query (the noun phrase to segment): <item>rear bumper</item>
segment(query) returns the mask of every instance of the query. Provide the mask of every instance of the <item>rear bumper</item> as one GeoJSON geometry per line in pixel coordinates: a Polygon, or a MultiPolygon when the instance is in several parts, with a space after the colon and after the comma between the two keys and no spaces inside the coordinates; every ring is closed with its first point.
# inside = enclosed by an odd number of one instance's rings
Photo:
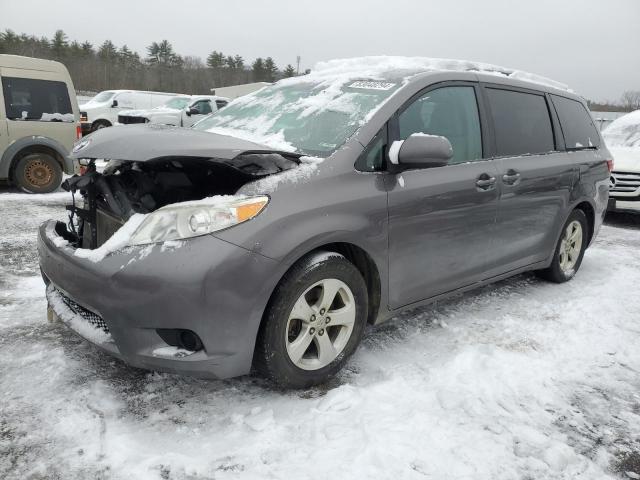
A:
{"type": "Polygon", "coordinates": [[[54,242],[60,243],[53,220],[39,227],[38,248],[42,273],[50,284],[47,293],[50,305],[57,317],[78,334],[129,364],[141,368],[213,378],[226,378],[245,374],[250,371],[256,335],[278,268],[277,262],[210,236],[199,237],[182,243],[179,248],[164,248],[160,245],[137,247],[114,253],[95,263],[87,259],[76,257],[70,246],[56,246],[54,242]],[[200,351],[181,357],[166,354],[168,346],[155,330],[176,328],[191,330],[199,336],[204,346],[200,351]],[[61,294],[101,318],[108,328],[108,338],[102,332],[65,310],[61,294]]]}

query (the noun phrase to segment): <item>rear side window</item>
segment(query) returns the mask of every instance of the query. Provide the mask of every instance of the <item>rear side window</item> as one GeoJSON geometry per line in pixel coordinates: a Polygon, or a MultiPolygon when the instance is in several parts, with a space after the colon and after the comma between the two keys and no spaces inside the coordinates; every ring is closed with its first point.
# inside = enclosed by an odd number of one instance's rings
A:
{"type": "Polygon", "coordinates": [[[555,150],[555,144],[549,112],[545,97],[541,95],[491,88],[486,88],[495,131],[497,156],[511,156],[546,153],[555,150]]]}
{"type": "Polygon", "coordinates": [[[228,103],[227,101],[221,100],[216,100],[217,110],[221,109],[227,105],[228,103]]]}
{"type": "Polygon", "coordinates": [[[2,83],[6,114],[7,118],[13,120],[33,120],[74,122],[74,116],[66,84],[63,82],[13,77],[2,77],[2,83]]]}
{"type": "Polygon", "coordinates": [[[414,133],[423,133],[442,136],[448,139],[453,148],[453,156],[449,163],[459,163],[477,160],[482,158],[482,141],[478,110],[474,86],[452,86],[439,88],[428,92],[413,101],[399,116],[400,139],[404,140],[414,133]]]}
{"type": "Polygon", "coordinates": [[[582,103],[571,99],[552,95],[552,100],[557,111],[565,141],[566,147],[569,150],[588,148],[599,147],[600,143],[600,139],[598,133],[591,116],[582,103]]]}

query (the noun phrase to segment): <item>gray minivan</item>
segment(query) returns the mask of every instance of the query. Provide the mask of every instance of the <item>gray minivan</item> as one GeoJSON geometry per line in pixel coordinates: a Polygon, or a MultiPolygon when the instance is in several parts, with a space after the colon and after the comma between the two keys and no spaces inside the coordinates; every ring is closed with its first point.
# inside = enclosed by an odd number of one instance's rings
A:
{"type": "Polygon", "coordinates": [[[99,131],[76,145],[73,156],[88,165],[87,174],[67,180],[66,189],[83,194],[84,202],[69,207],[76,217],[69,225],[49,220],[40,227],[38,247],[51,315],[108,352],[137,367],[220,378],[247,374],[253,368],[286,387],[304,387],[322,382],[338,371],[358,346],[366,323],[379,323],[402,311],[532,269],[555,283],[572,279],[603,221],[607,205],[611,160],[582,98],[551,81],[508,69],[464,62],[379,57],[328,62],[307,76],[287,79],[230,103],[224,110],[187,129],[155,125],[135,125],[99,131]],[[93,167],[96,158],[112,159],[102,174],[93,167]]]}
{"type": "Polygon", "coordinates": [[[64,173],[74,174],[74,165],[68,155],[74,143],[81,135],[78,109],[74,87],[66,67],[58,62],[28,57],[2,54],[0,61],[0,181],[7,181],[30,193],[47,193],[56,190],[60,185],[64,173]]]}

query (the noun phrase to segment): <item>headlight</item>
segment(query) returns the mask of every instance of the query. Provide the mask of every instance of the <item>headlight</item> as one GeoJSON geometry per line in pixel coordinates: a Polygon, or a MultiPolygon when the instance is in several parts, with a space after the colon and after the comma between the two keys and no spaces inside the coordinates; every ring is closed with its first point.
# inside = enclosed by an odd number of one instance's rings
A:
{"type": "Polygon", "coordinates": [[[130,245],[139,245],[190,238],[207,234],[244,222],[258,215],[264,208],[270,199],[266,196],[257,196],[242,199],[232,198],[226,200],[223,198],[217,199],[211,203],[201,202],[189,202],[163,207],[148,215],[135,232],[131,238],[130,245]]]}

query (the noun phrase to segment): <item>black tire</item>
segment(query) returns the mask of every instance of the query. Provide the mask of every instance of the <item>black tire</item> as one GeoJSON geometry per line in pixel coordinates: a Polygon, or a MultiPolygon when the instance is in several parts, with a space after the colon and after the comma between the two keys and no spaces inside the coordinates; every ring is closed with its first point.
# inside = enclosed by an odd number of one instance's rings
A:
{"type": "Polygon", "coordinates": [[[555,249],[552,261],[549,267],[545,269],[536,272],[540,277],[552,282],[559,283],[563,283],[568,281],[575,276],[580,267],[588,243],[589,227],[587,218],[584,212],[579,209],[575,209],[571,214],[565,223],[562,228],[561,234],[555,249]],[[578,222],[582,230],[582,238],[580,250],[578,257],[573,267],[568,271],[563,270],[561,266],[561,258],[563,241],[566,237],[566,233],[568,226],[574,222],[578,222]]]}
{"type": "Polygon", "coordinates": [[[22,157],[17,163],[13,173],[13,179],[15,184],[24,191],[30,193],[50,193],[58,189],[62,181],[62,167],[53,156],[45,153],[33,153],[22,157]]]}
{"type": "Polygon", "coordinates": [[[94,132],[100,129],[110,127],[111,125],[110,123],[106,121],[98,120],[92,124],[91,132],[94,132]]]}
{"type": "MultiPolygon", "coordinates": [[[[266,310],[258,337],[254,358],[254,365],[257,371],[284,388],[305,388],[325,382],[339,371],[347,360],[355,351],[360,342],[366,322],[368,311],[368,301],[366,284],[357,268],[343,256],[337,253],[323,251],[313,253],[297,262],[285,275],[275,290],[266,310]],[[351,334],[342,351],[331,363],[315,370],[307,370],[295,365],[287,352],[288,321],[294,305],[308,289],[318,282],[328,279],[337,279],[347,285],[353,295],[356,309],[355,320],[351,334]]],[[[325,338],[329,338],[328,328],[325,338]]]]}

